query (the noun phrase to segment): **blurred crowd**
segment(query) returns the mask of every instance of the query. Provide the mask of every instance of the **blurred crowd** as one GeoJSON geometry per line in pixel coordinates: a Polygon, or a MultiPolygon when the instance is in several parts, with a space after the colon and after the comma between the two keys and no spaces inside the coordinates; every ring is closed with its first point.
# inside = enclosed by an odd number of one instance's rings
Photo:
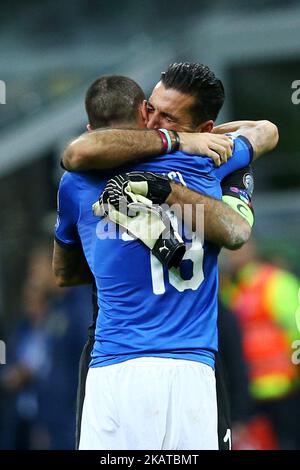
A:
{"type": "Polygon", "coordinates": [[[299,295],[300,283],[298,278],[290,272],[282,259],[267,260],[260,256],[254,243],[250,241],[240,250],[233,252],[225,251],[221,259],[220,280],[220,348],[224,358],[228,375],[233,425],[233,445],[235,449],[282,450],[300,449],[300,385],[299,362],[294,352],[293,346],[300,336],[296,320],[296,313],[299,306],[299,295]]]}
{"type": "MultiPolygon", "coordinates": [[[[220,313],[219,317],[220,349],[226,366],[233,424],[233,449],[300,449],[300,386],[299,365],[293,359],[293,344],[300,336],[295,317],[299,304],[299,279],[289,271],[283,260],[265,260],[258,255],[254,242],[250,242],[237,252],[224,251],[220,261],[220,313]]],[[[87,286],[63,289],[55,285],[51,268],[51,243],[44,242],[37,245],[30,257],[23,289],[22,305],[18,318],[7,337],[7,364],[0,367],[0,449],[73,449],[75,444],[75,407],[79,357],[87,336],[87,328],[92,316],[91,289],[87,286]]]]}
{"type": "Polygon", "coordinates": [[[8,334],[6,342],[6,365],[0,367],[0,449],[75,449],[75,413],[78,366],[81,351],[86,338],[88,324],[91,320],[91,289],[85,286],[67,289],[62,289],[56,286],[52,273],[51,262],[51,243],[40,243],[30,256],[27,273],[23,288],[22,303],[17,322],[8,334]]]}

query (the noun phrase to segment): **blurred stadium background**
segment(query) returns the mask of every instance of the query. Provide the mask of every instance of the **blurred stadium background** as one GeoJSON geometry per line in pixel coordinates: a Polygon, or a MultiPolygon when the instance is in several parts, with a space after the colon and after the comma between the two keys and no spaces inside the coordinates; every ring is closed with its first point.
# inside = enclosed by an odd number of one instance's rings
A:
{"type": "MultiPolygon", "coordinates": [[[[7,341],[7,365],[0,365],[1,389],[0,448],[71,448],[74,429],[73,417],[78,359],[90,317],[90,293],[85,290],[72,295],[62,294],[53,286],[49,266],[52,230],[55,219],[56,193],[61,171],[59,162],[62,149],[71,138],[85,131],[86,120],[83,103],[85,91],[93,80],[103,74],[122,74],[135,78],[147,93],[170,62],[177,61],[196,61],[208,64],[224,82],[228,98],[218,122],[239,119],[268,119],[279,125],[280,143],[276,150],[255,164],[255,198],[256,222],[254,233],[260,258],[297,278],[300,274],[300,163],[299,131],[300,105],[292,104],[292,82],[300,79],[300,6],[297,0],[213,0],[164,0],[148,2],[140,0],[106,2],[94,0],[62,0],[57,4],[48,0],[41,2],[34,0],[10,2],[3,0],[1,4],[0,79],[6,83],[6,104],[0,104],[0,219],[0,339],[7,341]],[[10,365],[17,364],[23,354],[28,356],[32,374],[29,379],[22,368],[8,372],[10,365]],[[49,383],[54,389],[59,382],[65,387],[65,397],[58,395],[50,399],[49,383]],[[33,334],[28,325],[41,325],[47,334],[41,337],[33,334]],[[71,402],[69,414],[62,420],[60,404],[71,402]],[[61,364],[61,375],[50,370],[53,365],[61,364]],[[48,404],[43,407],[37,400],[41,395],[48,404]],[[16,344],[24,341],[24,349],[18,352],[16,344]],[[77,329],[68,327],[76,316],[77,329]],[[39,347],[42,343],[45,356],[43,363],[39,347]],[[61,326],[60,311],[65,319],[65,327],[61,326]],[[40,377],[35,384],[35,372],[40,377]],[[33,360],[37,353],[40,362],[33,360]],[[66,432],[57,432],[63,426],[66,432]]],[[[278,437],[277,430],[260,423],[252,431],[258,440],[246,438],[237,445],[251,448],[295,448],[296,444],[278,437]],[[257,436],[263,432],[269,436],[263,445],[257,436]]],[[[299,394],[293,390],[293,402],[283,412],[283,420],[300,405],[299,394]]],[[[295,310],[291,307],[290,317],[294,320],[295,310]]],[[[278,398],[290,397],[290,390],[278,398]]]]}

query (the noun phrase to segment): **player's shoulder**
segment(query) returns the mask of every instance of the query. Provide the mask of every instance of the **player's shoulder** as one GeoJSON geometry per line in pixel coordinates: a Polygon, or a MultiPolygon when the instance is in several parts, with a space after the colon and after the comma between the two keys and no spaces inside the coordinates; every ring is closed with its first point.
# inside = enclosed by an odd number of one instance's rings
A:
{"type": "Polygon", "coordinates": [[[65,170],[62,176],[62,179],[68,182],[69,181],[75,181],[84,177],[85,173],[81,172],[71,172],[66,170],[66,172],[65,170]]]}
{"type": "Polygon", "coordinates": [[[73,173],[68,171],[64,171],[64,173],[62,174],[60,182],[65,185],[69,184],[76,179],[76,173],[73,173]]]}
{"type": "Polygon", "coordinates": [[[204,173],[209,174],[212,169],[213,169],[214,165],[212,159],[204,155],[194,155],[186,153],[181,151],[177,151],[172,154],[168,155],[169,160],[176,162],[179,167],[193,170],[200,173],[204,173]]]}
{"type": "Polygon", "coordinates": [[[76,194],[79,187],[78,176],[78,175],[79,174],[66,171],[62,175],[59,186],[59,191],[60,197],[66,196],[71,197],[72,197],[76,194]]]}
{"type": "Polygon", "coordinates": [[[187,154],[180,151],[151,158],[143,162],[138,162],[133,166],[126,169],[126,171],[150,171],[158,173],[162,173],[170,175],[179,172],[188,180],[193,177],[199,180],[199,177],[208,177],[214,166],[213,162],[209,157],[187,154]]]}
{"type": "Polygon", "coordinates": [[[62,176],[60,182],[61,186],[69,187],[76,187],[85,177],[85,175],[79,172],[73,172],[65,171],[62,176]]]}

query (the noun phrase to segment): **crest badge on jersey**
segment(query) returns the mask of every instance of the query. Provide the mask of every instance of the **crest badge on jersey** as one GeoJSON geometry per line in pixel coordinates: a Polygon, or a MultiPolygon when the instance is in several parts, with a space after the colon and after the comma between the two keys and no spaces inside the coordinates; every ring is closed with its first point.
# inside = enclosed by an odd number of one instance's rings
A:
{"type": "Polygon", "coordinates": [[[246,189],[249,196],[251,197],[253,193],[254,189],[254,180],[252,174],[248,173],[244,175],[243,179],[243,183],[246,189]]]}

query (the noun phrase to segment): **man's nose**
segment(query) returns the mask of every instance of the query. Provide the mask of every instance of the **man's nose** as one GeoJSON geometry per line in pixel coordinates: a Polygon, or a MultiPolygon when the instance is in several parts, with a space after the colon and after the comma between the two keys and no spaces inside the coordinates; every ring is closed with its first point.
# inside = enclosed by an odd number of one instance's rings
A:
{"type": "Polygon", "coordinates": [[[159,129],[160,125],[159,124],[159,120],[158,120],[156,115],[154,114],[153,114],[148,121],[147,126],[148,129],[159,129]]]}

